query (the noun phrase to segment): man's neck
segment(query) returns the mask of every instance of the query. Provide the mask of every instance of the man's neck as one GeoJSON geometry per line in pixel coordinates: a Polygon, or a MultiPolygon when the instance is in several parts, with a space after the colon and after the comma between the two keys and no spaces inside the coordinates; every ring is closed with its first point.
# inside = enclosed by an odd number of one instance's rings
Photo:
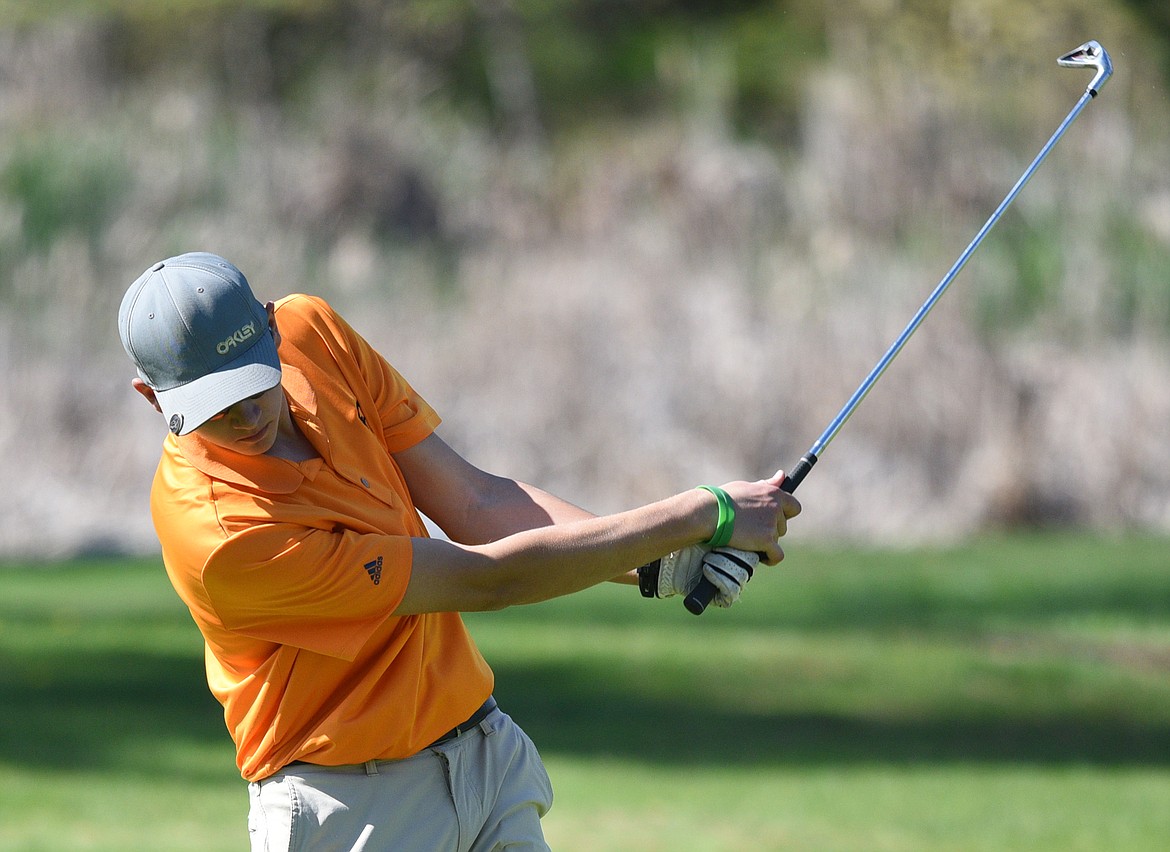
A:
{"type": "Polygon", "coordinates": [[[280,419],[276,440],[266,454],[267,455],[293,462],[300,462],[315,458],[319,455],[315,448],[303,434],[297,426],[286,403],[280,419]]]}

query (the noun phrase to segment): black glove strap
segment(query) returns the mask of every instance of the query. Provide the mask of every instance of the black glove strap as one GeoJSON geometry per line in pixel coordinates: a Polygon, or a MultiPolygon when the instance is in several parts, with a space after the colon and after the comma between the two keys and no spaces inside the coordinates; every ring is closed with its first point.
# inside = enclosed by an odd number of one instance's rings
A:
{"type": "Polygon", "coordinates": [[[660,559],[642,566],[637,569],[639,589],[643,597],[652,598],[657,596],[658,581],[660,566],[660,559]]]}

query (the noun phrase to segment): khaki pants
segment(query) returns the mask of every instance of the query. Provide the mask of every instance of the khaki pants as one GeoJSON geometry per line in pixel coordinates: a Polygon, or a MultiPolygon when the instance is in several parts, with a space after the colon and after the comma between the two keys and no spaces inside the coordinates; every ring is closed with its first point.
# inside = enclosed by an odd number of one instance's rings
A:
{"type": "Polygon", "coordinates": [[[340,767],[319,767],[297,763],[262,781],[250,784],[249,828],[252,852],[357,852],[488,852],[494,850],[529,852],[548,850],[539,821],[552,805],[552,790],[545,768],[532,742],[510,718],[497,709],[470,731],[406,759],[340,767]]]}

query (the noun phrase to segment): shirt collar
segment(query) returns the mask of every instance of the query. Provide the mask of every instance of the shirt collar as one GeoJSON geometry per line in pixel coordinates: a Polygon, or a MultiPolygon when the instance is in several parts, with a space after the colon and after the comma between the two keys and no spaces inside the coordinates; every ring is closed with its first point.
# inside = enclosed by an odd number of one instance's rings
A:
{"type": "MultiPolygon", "coordinates": [[[[174,441],[180,454],[198,470],[210,477],[233,484],[276,494],[286,494],[295,491],[307,476],[312,477],[323,462],[320,457],[300,464],[268,455],[249,456],[231,452],[202,439],[194,432],[182,437],[170,435],[167,440],[174,441]]],[[[320,432],[316,425],[317,398],[305,375],[295,367],[283,363],[281,383],[294,420],[309,427],[301,429],[311,441],[320,432]]]]}

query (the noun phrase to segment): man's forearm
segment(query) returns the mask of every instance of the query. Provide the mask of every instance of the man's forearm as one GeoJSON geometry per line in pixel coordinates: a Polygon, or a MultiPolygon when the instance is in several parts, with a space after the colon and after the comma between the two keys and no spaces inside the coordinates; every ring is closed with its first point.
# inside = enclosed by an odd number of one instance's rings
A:
{"type": "MultiPolygon", "coordinates": [[[[531,503],[535,505],[551,524],[560,524],[593,517],[594,514],[550,493],[529,484],[517,481],[515,484],[531,503]]],[[[515,530],[533,527],[519,527],[515,530]]]]}
{"type": "MultiPolygon", "coordinates": [[[[550,493],[525,483],[515,483],[525,492],[535,505],[540,507],[546,514],[551,524],[561,524],[592,517],[593,514],[550,493]]],[[[629,585],[637,585],[638,579],[636,571],[631,571],[612,578],[611,582],[629,585]]]]}
{"type": "MultiPolygon", "coordinates": [[[[711,504],[700,492],[688,492],[636,509],[603,517],[589,516],[557,524],[545,523],[478,545],[466,546],[428,539],[415,539],[411,582],[396,614],[402,615],[430,611],[475,611],[536,602],[568,594],[608,580],[662,554],[709,536],[713,525],[711,504]]],[[[535,499],[528,499],[528,505],[536,505],[535,499]]]]}
{"type": "Polygon", "coordinates": [[[458,530],[446,530],[451,537],[461,543],[471,545],[488,543],[527,530],[592,518],[593,514],[535,486],[502,477],[491,477],[490,486],[479,490],[473,502],[467,505],[458,523],[458,530]]]}

